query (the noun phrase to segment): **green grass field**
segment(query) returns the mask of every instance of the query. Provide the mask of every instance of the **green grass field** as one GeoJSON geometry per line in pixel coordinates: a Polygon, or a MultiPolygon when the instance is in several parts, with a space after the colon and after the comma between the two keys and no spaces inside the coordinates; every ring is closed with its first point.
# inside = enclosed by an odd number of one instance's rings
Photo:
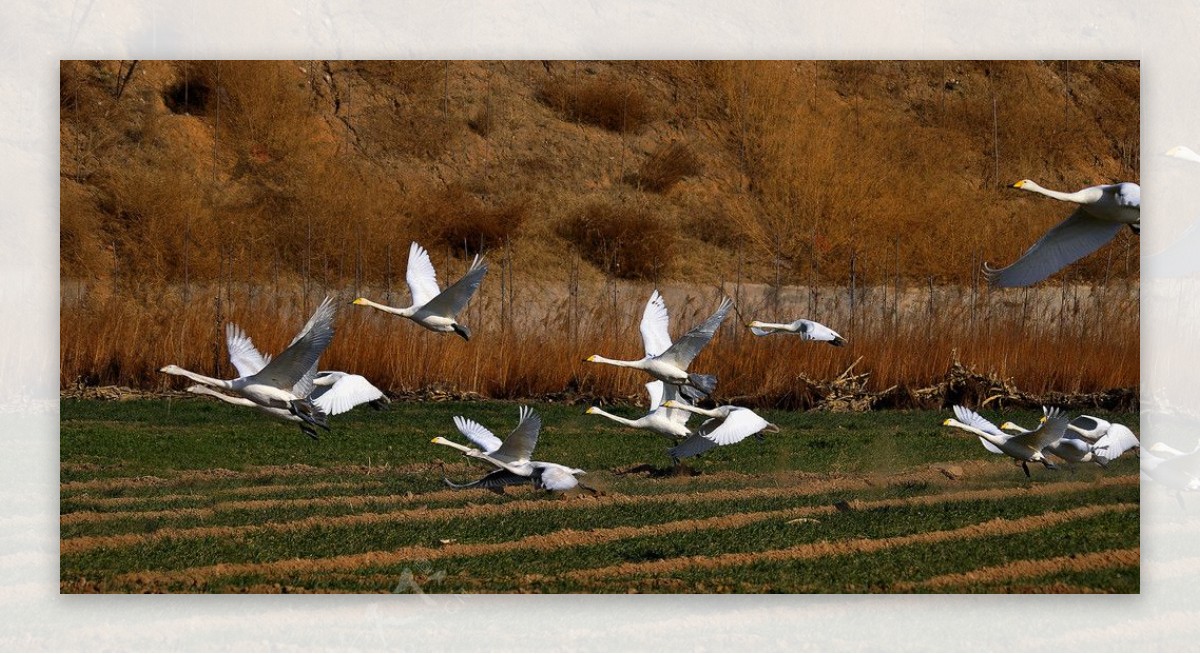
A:
{"type": "MultiPolygon", "coordinates": [[[[61,401],[61,589],[71,592],[1139,592],[1139,493],[1136,458],[1128,454],[1105,469],[1090,465],[1052,471],[1035,466],[1031,482],[1008,459],[987,453],[977,439],[940,425],[950,412],[878,412],[866,414],[762,412],[783,430],[689,460],[689,471],[672,475],[664,438],[583,414],[584,406],[536,404],[545,424],[535,456],[588,470],[582,480],[599,491],[552,495],[524,486],[503,493],[445,488],[441,475],[465,482],[487,471],[428,441],[436,435],[462,441],[450,419],[457,414],[472,417],[502,436],[516,424],[516,403],[397,403],[384,413],[361,409],[332,419],[334,430],[315,442],[254,412],[200,399],[115,401],[61,401]]],[[[1006,410],[1002,418],[1032,426],[1038,413],[1006,410]]],[[[1136,413],[1104,416],[1136,428],[1136,413]]],[[[635,407],[616,407],[615,412],[636,418],[635,407]]]]}

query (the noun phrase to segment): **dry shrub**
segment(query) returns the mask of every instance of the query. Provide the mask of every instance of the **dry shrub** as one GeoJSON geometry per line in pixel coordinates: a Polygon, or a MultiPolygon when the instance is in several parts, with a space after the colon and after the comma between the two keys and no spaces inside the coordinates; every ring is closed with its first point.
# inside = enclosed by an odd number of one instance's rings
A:
{"type": "Polygon", "coordinates": [[[564,222],[561,232],[575,247],[580,256],[595,265],[607,274],[624,279],[654,279],[663,271],[669,268],[675,254],[676,232],[666,219],[644,207],[634,206],[630,202],[593,200],[564,222]]]}
{"type": "Polygon", "coordinates": [[[691,147],[682,142],[673,142],[661,146],[654,151],[650,155],[637,171],[628,176],[627,182],[638,188],[658,193],[663,193],[685,178],[699,175],[702,171],[700,163],[691,147]]]}
{"type": "Polygon", "coordinates": [[[365,80],[376,83],[388,85],[393,90],[406,95],[427,96],[437,93],[445,80],[447,63],[442,61],[415,60],[401,61],[365,60],[352,62],[351,66],[356,73],[365,80]]]}
{"type": "Polygon", "coordinates": [[[495,206],[489,206],[460,186],[454,185],[439,193],[431,194],[426,203],[417,208],[414,213],[415,222],[425,228],[434,241],[459,254],[473,255],[501,245],[511,240],[525,219],[528,207],[524,200],[516,198],[495,206]]]}
{"type": "Polygon", "coordinates": [[[632,132],[657,119],[657,111],[650,101],[638,87],[630,82],[603,77],[579,80],[556,77],[544,82],[535,94],[539,101],[557,111],[567,119],[592,125],[616,132],[632,132]]]}

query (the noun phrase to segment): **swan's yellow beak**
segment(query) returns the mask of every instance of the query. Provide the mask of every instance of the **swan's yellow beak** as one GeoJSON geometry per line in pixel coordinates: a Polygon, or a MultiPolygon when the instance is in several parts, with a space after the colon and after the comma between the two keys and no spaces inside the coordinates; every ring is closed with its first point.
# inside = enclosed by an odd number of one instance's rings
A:
{"type": "Polygon", "coordinates": [[[677,408],[679,405],[673,400],[668,400],[661,405],[668,408],[677,408]]]}
{"type": "Polygon", "coordinates": [[[941,424],[944,426],[951,426],[953,419],[947,419],[941,424]]]}
{"type": "Polygon", "coordinates": [[[1019,189],[1024,187],[1023,186],[1027,183],[1027,180],[1021,180],[1012,184],[1011,187],[1019,189]]]}
{"type": "Polygon", "coordinates": [[[585,412],[585,414],[592,414],[596,413],[596,408],[594,407],[589,407],[585,412]]]}
{"type": "Polygon", "coordinates": [[[593,355],[583,360],[586,362],[593,362],[597,359],[597,355],[593,355]]]}
{"type": "Polygon", "coordinates": [[[1006,422],[1001,425],[1000,424],[1000,429],[1004,430],[1008,430],[1015,429],[1015,425],[1011,422],[1006,422]]]}
{"type": "Polygon", "coordinates": [[[364,298],[356,298],[352,303],[352,304],[357,305],[363,305],[367,304],[367,300],[364,298]]]}

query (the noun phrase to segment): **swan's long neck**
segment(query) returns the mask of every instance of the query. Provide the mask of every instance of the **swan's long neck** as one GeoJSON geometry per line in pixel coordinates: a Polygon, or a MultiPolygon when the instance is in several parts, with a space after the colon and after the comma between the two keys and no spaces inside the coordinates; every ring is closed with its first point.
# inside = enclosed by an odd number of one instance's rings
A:
{"type": "Polygon", "coordinates": [[[258,405],[252,401],[245,398],[226,395],[218,392],[207,386],[203,385],[194,385],[185,390],[194,394],[211,396],[234,405],[249,407],[258,407],[258,405]]]}
{"type": "Polygon", "coordinates": [[[712,418],[720,418],[725,416],[719,411],[706,409],[699,407],[673,403],[669,408],[674,408],[705,416],[712,418]]]}
{"type": "Polygon", "coordinates": [[[593,407],[591,413],[600,415],[620,424],[632,427],[636,427],[635,421],[609,413],[599,408],[593,407]]]}
{"type": "Polygon", "coordinates": [[[769,323],[758,321],[754,321],[748,326],[758,328],[779,330],[783,331],[794,332],[798,330],[800,323],[769,323]]]}
{"type": "Polygon", "coordinates": [[[587,359],[591,362],[602,363],[619,367],[634,368],[644,368],[644,359],[631,361],[610,359],[597,355],[593,355],[587,359]]]}
{"type": "Polygon", "coordinates": [[[417,307],[409,307],[403,308],[384,305],[363,298],[360,298],[354,301],[355,304],[366,306],[389,313],[405,317],[410,317],[415,314],[417,307]]]}
{"type": "Polygon", "coordinates": [[[1024,428],[1016,424],[1011,422],[1007,422],[1002,428],[1020,432],[1018,433],[1028,433],[1030,430],[1024,428]]]}
{"type": "Polygon", "coordinates": [[[976,435],[998,446],[1006,442],[1006,439],[989,433],[955,419],[949,419],[943,424],[964,430],[976,435]]]}
{"type": "Polygon", "coordinates": [[[1076,203],[1087,203],[1093,200],[1090,194],[1086,193],[1086,189],[1072,193],[1069,193],[1047,189],[1035,183],[1027,183],[1020,187],[1023,190],[1038,193],[1062,201],[1076,203]]]}
{"type": "Polygon", "coordinates": [[[205,376],[177,367],[167,370],[163,370],[169,374],[182,376],[202,384],[219,388],[228,389],[232,389],[232,385],[229,381],[205,376]]]}
{"type": "Polygon", "coordinates": [[[436,437],[430,441],[433,443],[451,447],[465,453],[478,452],[474,448],[468,447],[441,437],[436,437]]]}

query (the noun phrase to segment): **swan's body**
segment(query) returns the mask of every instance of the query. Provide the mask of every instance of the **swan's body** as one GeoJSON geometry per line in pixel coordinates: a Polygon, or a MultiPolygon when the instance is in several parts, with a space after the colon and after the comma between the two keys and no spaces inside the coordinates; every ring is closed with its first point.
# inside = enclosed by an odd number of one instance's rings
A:
{"type": "Polygon", "coordinates": [[[989,421],[973,411],[957,405],[953,408],[958,419],[947,419],[942,425],[959,428],[979,436],[986,449],[992,452],[1009,456],[1020,463],[1027,477],[1031,476],[1028,467],[1028,462],[1038,462],[1051,469],[1056,467],[1044,456],[1043,451],[1046,447],[1062,438],[1069,421],[1065,413],[1057,408],[1043,408],[1044,416],[1038,429],[1015,435],[1006,434],[989,421]]]}
{"type": "Polygon", "coordinates": [[[440,292],[435,271],[427,251],[414,241],[410,246],[410,251],[406,275],[412,298],[412,305],[404,308],[382,305],[363,298],[355,299],[353,304],[366,306],[410,319],[428,330],[445,333],[454,332],[469,341],[471,330],[457,322],[457,316],[478,289],[487,270],[487,266],[480,255],[476,255],[468,271],[456,282],[440,292]]]}
{"type": "Polygon", "coordinates": [[[844,338],[829,328],[817,322],[805,319],[799,319],[790,323],[769,323],[758,321],[752,321],[747,325],[756,336],[763,336],[776,333],[784,333],[797,334],[805,341],[823,341],[835,346],[844,346],[846,342],[844,338]]]}
{"type": "Polygon", "coordinates": [[[996,269],[985,263],[984,272],[993,286],[1014,287],[1028,286],[1041,281],[1068,265],[1093,252],[1113,238],[1123,225],[1128,225],[1136,234],[1140,226],[1140,188],[1138,184],[1126,182],[1089,187],[1073,193],[1048,190],[1029,180],[1021,180],[1012,187],[1037,193],[1063,201],[1075,203],[1080,206],[1069,217],[1051,229],[1016,262],[1004,268],[996,269]]]}
{"type": "MultiPolygon", "coordinates": [[[[1096,457],[1093,451],[1092,444],[1072,433],[1064,433],[1063,437],[1047,446],[1042,452],[1051,454],[1071,464],[1092,462],[1102,466],[1107,462],[1096,457]]],[[[999,427],[1003,430],[1020,434],[1030,431],[1012,422],[1006,422],[999,427]]]]}
{"type": "Polygon", "coordinates": [[[467,484],[455,484],[445,479],[446,484],[455,488],[470,488],[479,487],[497,489],[507,485],[531,482],[539,489],[555,491],[565,491],[580,485],[575,476],[585,474],[583,470],[569,467],[554,463],[530,460],[542,425],[539,415],[528,407],[521,406],[517,427],[502,441],[489,430],[473,420],[460,417],[454,419],[456,426],[476,447],[468,447],[441,437],[434,438],[431,442],[457,449],[467,456],[487,462],[497,469],[480,479],[467,484]]]}
{"type": "Polygon", "coordinates": [[[668,315],[663,298],[655,290],[646,306],[640,328],[646,356],[637,360],[613,360],[595,354],[586,361],[642,370],[657,380],[676,387],[681,395],[691,400],[699,399],[715,391],[717,381],[715,376],[689,373],[687,368],[707,343],[711,340],[732,307],[732,302],[725,297],[716,311],[706,320],[672,343],[668,330],[668,315]]]}
{"type": "Polygon", "coordinates": [[[186,388],[187,392],[199,395],[206,395],[236,406],[241,406],[255,409],[274,419],[284,422],[296,424],[305,435],[315,440],[318,438],[316,430],[306,421],[287,409],[260,405],[246,398],[224,394],[208,386],[201,384],[196,384],[186,388]]]}
{"type": "Polygon", "coordinates": [[[381,409],[390,401],[383,392],[368,381],[365,377],[338,371],[319,371],[313,381],[313,390],[308,396],[311,401],[328,415],[338,415],[367,402],[372,408],[381,409]]]}
{"type": "Polygon", "coordinates": [[[657,380],[646,384],[650,399],[650,409],[647,414],[635,420],[631,420],[607,412],[597,407],[590,407],[585,413],[600,415],[620,424],[635,428],[649,430],[673,438],[683,438],[689,436],[691,432],[686,426],[691,414],[684,410],[665,406],[664,401],[673,401],[681,403],[675,386],[657,380]]]}
{"type": "Polygon", "coordinates": [[[226,337],[231,361],[241,376],[231,380],[219,379],[198,374],[173,365],[164,366],[159,372],[185,377],[206,386],[229,391],[231,395],[242,398],[262,407],[288,410],[310,424],[328,428],[323,415],[307,398],[311,388],[317,361],[334,336],[333,320],[336,310],[331,298],[327,297],[286,350],[272,360],[260,355],[241,329],[231,324],[226,326],[226,337]]]}
{"type": "Polygon", "coordinates": [[[719,406],[713,409],[705,409],[668,400],[663,406],[698,414],[709,418],[684,442],[668,451],[669,455],[676,461],[705,452],[715,447],[729,445],[739,442],[750,436],[765,432],[779,432],[779,427],[767,421],[749,409],[729,405],[719,406]]]}

